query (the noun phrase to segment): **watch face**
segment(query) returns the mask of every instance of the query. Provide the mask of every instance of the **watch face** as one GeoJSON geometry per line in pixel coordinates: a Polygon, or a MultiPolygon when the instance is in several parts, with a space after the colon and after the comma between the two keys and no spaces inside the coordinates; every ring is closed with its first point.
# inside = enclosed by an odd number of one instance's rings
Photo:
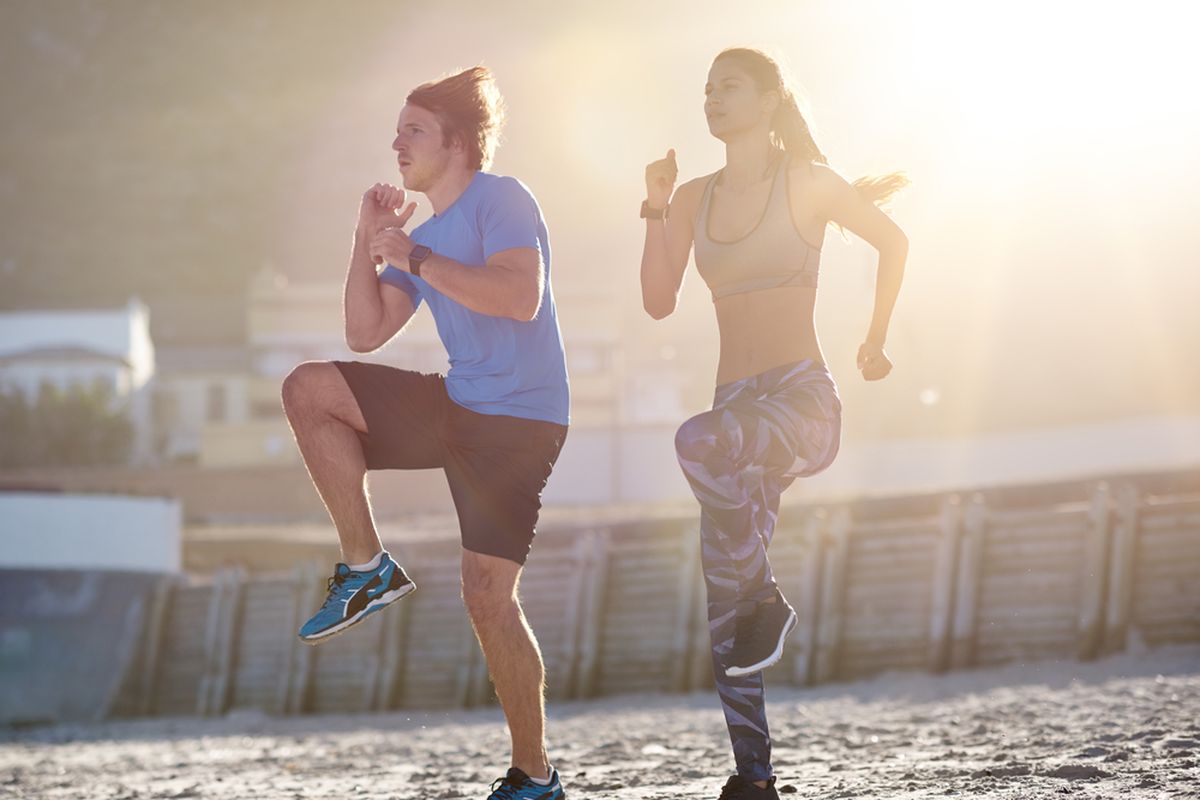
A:
{"type": "Polygon", "coordinates": [[[426,258],[430,255],[431,251],[429,247],[422,245],[416,245],[410,253],[410,259],[422,260],[426,258]]]}

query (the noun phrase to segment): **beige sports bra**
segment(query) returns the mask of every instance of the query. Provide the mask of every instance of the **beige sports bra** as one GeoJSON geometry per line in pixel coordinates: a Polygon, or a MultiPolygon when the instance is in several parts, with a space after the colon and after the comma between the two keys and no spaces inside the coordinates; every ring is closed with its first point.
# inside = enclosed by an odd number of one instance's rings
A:
{"type": "Polygon", "coordinates": [[[710,289],[714,301],[730,295],[789,286],[817,287],[820,249],[812,245],[799,234],[792,220],[786,176],[790,159],[786,154],[775,169],[770,195],[762,217],[750,232],[738,240],[727,242],[711,239],[708,234],[712,190],[724,170],[715,173],[705,186],[694,227],[695,259],[698,271],[710,289]]]}

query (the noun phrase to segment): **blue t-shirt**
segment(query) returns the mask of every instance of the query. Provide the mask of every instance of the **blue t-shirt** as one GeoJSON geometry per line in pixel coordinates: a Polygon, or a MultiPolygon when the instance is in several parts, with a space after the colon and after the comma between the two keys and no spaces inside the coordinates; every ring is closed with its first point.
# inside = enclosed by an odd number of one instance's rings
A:
{"type": "Polygon", "coordinates": [[[527,322],[475,312],[446,296],[422,279],[389,265],[380,273],[380,279],[407,291],[417,308],[423,300],[428,304],[451,363],[445,382],[450,399],[462,406],[483,414],[506,415],[567,425],[569,420],[569,394],[564,347],[558,324],[552,289],[548,232],[536,199],[518,179],[477,171],[467,189],[446,209],[417,227],[410,235],[414,242],[430,247],[434,254],[445,256],[470,267],[482,268],[493,254],[512,248],[535,248],[540,252],[545,271],[543,296],[536,318],[527,322]]]}

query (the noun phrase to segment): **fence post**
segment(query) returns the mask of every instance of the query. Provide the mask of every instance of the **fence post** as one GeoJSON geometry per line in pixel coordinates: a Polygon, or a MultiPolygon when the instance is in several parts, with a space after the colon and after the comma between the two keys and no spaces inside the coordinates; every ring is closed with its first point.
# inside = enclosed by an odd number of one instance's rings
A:
{"type": "MultiPolygon", "coordinates": [[[[404,665],[407,652],[408,629],[411,618],[412,599],[395,603],[383,617],[382,659],[375,691],[372,710],[386,710],[391,708],[403,690],[404,665]]],[[[401,563],[412,564],[412,556],[401,546],[391,552],[401,563]]]]}
{"type": "Polygon", "coordinates": [[[118,663],[103,699],[95,708],[92,715],[92,721],[99,721],[109,718],[118,710],[122,696],[128,686],[135,669],[147,631],[150,601],[147,600],[147,593],[143,592],[134,597],[126,610],[120,625],[120,635],[112,638],[111,644],[117,655],[118,663]]]}
{"type": "Polygon", "coordinates": [[[687,691],[689,657],[692,636],[693,602],[695,595],[695,575],[700,555],[700,538],[689,525],[684,525],[680,535],[680,560],[676,591],[676,619],[673,627],[674,635],[669,656],[671,663],[666,691],[687,691]]]}
{"type": "Polygon", "coordinates": [[[1122,483],[1116,491],[1116,506],[1112,529],[1112,556],[1110,560],[1103,651],[1107,653],[1125,650],[1131,611],[1140,497],[1138,490],[1132,484],[1122,483]]]}
{"type": "MultiPolygon", "coordinates": [[[[284,713],[291,714],[302,713],[307,706],[312,672],[313,646],[304,643],[297,636],[292,639],[291,664],[288,670],[290,681],[285,687],[284,713]]],[[[320,582],[321,566],[316,561],[303,564],[297,571],[297,582],[294,595],[298,618],[302,618],[305,613],[309,613],[319,605],[322,587],[320,582]]]]}
{"type": "Polygon", "coordinates": [[[212,690],[214,663],[218,646],[217,641],[220,635],[222,612],[224,572],[218,571],[211,580],[208,608],[204,633],[203,668],[197,689],[195,712],[197,716],[207,716],[212,690]]]}
{"type": "Polygon", "coordinates": [[[814,672],[820,614],[822,565],[823,556],[822,537],[828,523],[828,516],[824,508],[810,510],[804,523],[801,534],[804,552],[801,570],[801,594],[799,598],[799,619],[794,639],[797,645],[797,651],[793,661],[792,681],[795,686],[810,686],[815,680],[814,672]]]}
{"type": "Polygon", "coordinates": [[[163,633],[166,625],[177,580],[176,576],[171,575],[159,579],[155,584],[150,613],[148,613],[142,674],[144,678],[137,711],[140,716],[149,716],[153,710],[153,703],[157,688],[160,657],[161,659],[163,633]]]}
{"type": "Polygon", "coordinates": [[[959,543],[962,534],[963,514],[960,498],[956,493],[943,497],[940,513],[940,536],[935,555],[931,592],[930,647],[928,666],[931,672],[942,673],[949,667],[951,634],[954,615],[954,599],[959,543]]]}
{"type": "Polygon", "coordinates": [[[231,568],[217,572],[213,580],[205,642],[205,668],[199,687],[197,702],[197,713],[201,716],[210,716],[220,714],[226,710],[232,682],[230,678],[235,659],[235,633],[238,626],[242,580],[240,568],[231,568]]]}
{"type": "Polygon", "coordinates": [[[1078,623],[1078,644],[1077,657],[1082,660],[1093,660],[1099,653],[1103,644],[1105,593],[1107,581],[1107,565],[1111,524],[1111,493],[1106,482],[1098,482],[1093,490],[1089,515],[1091,523],[1085,541],[1081,581],[1082,593],[1078,623]]]}
{"type": "Polygon", "coordinates": [[[850,529],[852,521],[850,509],[842,505],[833,515],[826,537],[826,546],[822,548],[822,566],[820,616],[817,625],[817,639],[815,679],[818,683],[834,679],[838,669],[838,653],[841,643],[842,621],[850,529]]]}
{"type": "MultiPolygon", "coordinates": [[[[388,641],[388,626],[386,616],[377,613],[373,622],[375,628],[374,645],[367,654],[367,662],[364,666],[363,694],[360,711],[367,712],[378,710],[382,677],[384,672],[385,648],[388,641]]],[[[395,605],[405,605],[401,604],[393,604],[392,613],[397,612],[395,605]]]]}
{"type": "MultiPolygon", "coordinates": [[[[294,651],[298,642],[296,637],[288,639],[287,651],[284,657],[271,711],[279,716],[288,712],[288,700],[290,693],[290,688],[295,678],[296,668],[294,651]]],[[[300,591],[303,580],[302,566],[292,570],[292,581],[290,586],[292,600],[286,624],[290,633],[297,631],[300,625],[302,611],[297,600],[297,596],[300,591]]]]}
{"type": "Polygon", "coordinates": [[[954,602],[954,615],[951,646],[950,665],[954,668],[970,667],[974,662],[978,596],[980,587],[982,554],[987,521],[987,509],[984,497],[980,494],[974,494],[965,510],[963,532],[959,551],[954,602]]]}
{"type": "Polygon", "coordinates": [[[564,636],[560,646],[560,662],[563,666],[564,674],[561,679],[561,694],[559,700],[569,699],[575,696],[576,686],[576,674],[581,644],[582,629],[584,622],[582,616],[586,601],[588,575],[591,532],[587,531],[575,538],[570,550],[571,578],[570,582],[571,590],[565,599],[564,618],[564,636]]]}
{"type": "Polygon", "coordinates": [[[694,522],[691,528],[693,534],[697,539],[701,557],[697,559],[693,569],[692,602],[693,613],[689,623],[691,632],[688,659],[688,676],[686,690],[691,691],[711,688],[714,684],[711,643],[711,636],[709,628],[707,583],[702,566],[702,544],[697,526],[694,522]]]}
{"type": "Polygon", "coordinates": [[[584,582],[586,586],[580,612],[581,619],[575,681],[574,695],[581,698],[594,697],[602,629],[602,623],[608,567],[610,537],[606,529],[589,534],[586,552],[587,567],[584,572],[584,582]]]}

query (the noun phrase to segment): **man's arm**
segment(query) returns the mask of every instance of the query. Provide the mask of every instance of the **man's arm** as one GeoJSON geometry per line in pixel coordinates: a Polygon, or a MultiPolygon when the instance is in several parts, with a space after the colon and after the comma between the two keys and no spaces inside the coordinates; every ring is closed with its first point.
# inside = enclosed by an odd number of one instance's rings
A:
{"type": "Polygon", "coordinates": [[[509,317],[519,321],[532,321],[539,310],[544,287],[544,268],[539,252],[532,248],[514,248],[494,254],[482,269],[467,267],[449,258],[432,255],[421,266],[421,277],[439,291],[474,311],[495,316],[509,317]]]}
{"type": "Polygon", "coordinates": [[[382,282],[377,275],[376,264],[369,250],[370,241],[382,225],[403,225],[412,214],[412,206],[398,216],[395,212],[403,204],[403,192],[392,187],[377,184],[364,195],[359,223],[356,228],[343,296],[346,343],[352,351],[361,353],[370,352],[382,346],[407,324],[415,312],[418,303],[404,289],[382,282]]]}
{"type": "MultiPolygon", "coordinates": [[[[470,267],[440,254],[432,254],[420,265],[420,277],[440,292],[473,311],[487,315],[511,318],[520,321],[532,321],[539,309],[544,287],[544,267],[539,251],[535,248],[518,247],[497,252],[487,259],[485,267],[470,267]]],[[[408,271],[408,255],[414,246],[410,238],[399,228],[390,228],[380,232],[370,250],[370,256],[379,256],[398,269],[408,271]]]]}
{"type": "MultiPolygon", "coordinates": [[[[479,230],[485,262],[484,266],[466,265],[438,253],[431,254],[420,266],[420,276],[434,288],[464,306],[479,313],[522,321],[532,321],[538,313],[546,280],[540,235],[541,221],[540,211],[531,193],[516,179],[505,177],[492,184],[479,209],[479,230]]],[[[398,269],[409,271],[409,254],[415,245],[406,233],[398,228],[381,230],[372,242],[369,254],[383,258],[398,269]]]]}

